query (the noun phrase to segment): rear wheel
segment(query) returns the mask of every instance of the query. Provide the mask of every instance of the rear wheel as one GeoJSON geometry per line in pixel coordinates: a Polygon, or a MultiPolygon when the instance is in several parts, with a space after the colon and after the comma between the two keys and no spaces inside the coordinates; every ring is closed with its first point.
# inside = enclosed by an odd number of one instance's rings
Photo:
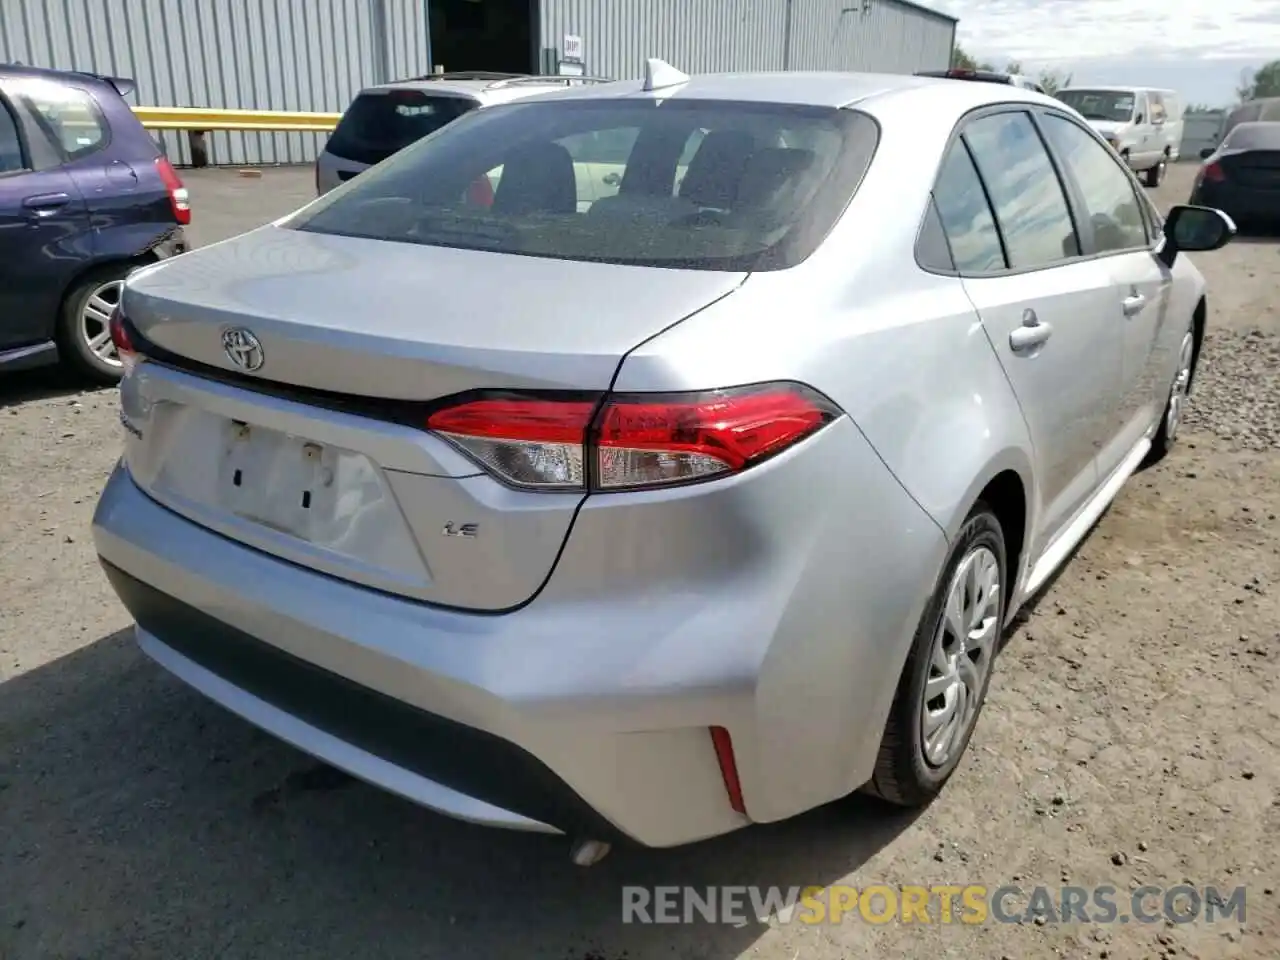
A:
{"type": "Polygon", "coordinates": [[[1159,187],[1164,180],[1167,169],[1168,158],[1167,155],[1161,157],[1160,161],[1154,166],[1147,170],[1144,178],[1144,182],[1147,187],[1154,188],[1159,187]]]}
{"type": "Polygon", "coordinates": [[[988,506],[980,502],[972,511],[953,546],[938,585],[925,610],[899,684],[882,741],[874,775],[866,790],[884,799],[905,806],[921,806],[934,798],[951,776],[965,750],[982,707],[1003,628],[1005,604],[1006,549],[1001,524],[988,506]]]}
{"type": "Polygon", "coordinates": [[[119,303],[125,279],[135,265],[127,262],[103,267],[86,274],[70,291],[64,301],[59,321],[57,336],[60,355],[78,374],[96,383],[107,385],[115,384],[122,377],[123,367],[110,337],[109,324],[111,314],[119,303]]]}

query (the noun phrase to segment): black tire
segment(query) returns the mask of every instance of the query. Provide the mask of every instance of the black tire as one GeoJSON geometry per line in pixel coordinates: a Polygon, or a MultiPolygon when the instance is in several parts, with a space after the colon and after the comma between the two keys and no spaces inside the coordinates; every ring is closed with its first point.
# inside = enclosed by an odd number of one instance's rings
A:
{"type": "Polygon", "coordinates": [[[1154,166],[1148,169],[1145,173],[1143,182],[1147,188],[1156,188],[1160,186],[1164,179],[1167,169],[1168,157],[1166,155],[1161,157],[1160,161],[1154,166]]]}
{"type": "Polygon", "coordinates": [[[96,355],[85,339],[81,320],[91,298],[106,285],[122,282],[137,265],[130,262],[121,262],[97,268],[80,277],[65,296],[58,319],[56,339],[60,357],[74,373],[94,383],[109,386],[118,382],[124,373],[120,364],[113,364],[96,355]]]}
{"type": "Polygon", "coordinates": [[[896,692],[882,740],[873,777],[863,790],[899,806],[920,807],[932,801],[940,792],[958,765],[980,716],[1002,635],[1007,602],[1007,562],[1003,531],[995,513],[981,501],[972,510],[951,549],[941,575],[920,622],[896,692]],[[960,742],[942,765],[935,766],[926,760],[921,716],[934,641],[941,627],[947,596],[953,579],[961,564],[980,547],[985,547],[995,556],[999,575],[996,631],[974,711],[960,742]]]}

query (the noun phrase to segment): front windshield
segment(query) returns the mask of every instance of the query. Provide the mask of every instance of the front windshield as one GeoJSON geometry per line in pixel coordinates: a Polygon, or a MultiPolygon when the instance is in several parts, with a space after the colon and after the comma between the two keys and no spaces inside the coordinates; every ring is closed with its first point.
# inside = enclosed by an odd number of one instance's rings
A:
{"type": "Polygon", "coordinates": [[[1102,90],[1085,90],[1079,89],[1059,92],[1058,98],[1081,114],[1087,120],[1123,123],[1132,122],[1135,106],[1135,95],[1130,92],[1102,90]]]}
{"type": "Polygon", "coordinates": [[[809,256],[839,217],[870,163],[879,130],[871,117],[849,110],[789,105],[716,101],[594,98],[520,102],[471,112],[301,211],[285,225],[300,230],[392,241],[564,259],[701,269],[744,270],[781,269],[809,256]]]}

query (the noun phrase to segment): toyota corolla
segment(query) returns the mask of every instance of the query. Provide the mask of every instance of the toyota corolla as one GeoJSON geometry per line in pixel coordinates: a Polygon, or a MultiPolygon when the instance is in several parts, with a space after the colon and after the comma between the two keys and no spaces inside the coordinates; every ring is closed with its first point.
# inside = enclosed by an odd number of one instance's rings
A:
{"type": "Polygon", "coordinates": [[[134,617],[141,649],[187,684],[272,734],[356,776],[444,814],[492,826],[567,834],[584,864],[621,839],[666,847],[797,814],[861,788],[906,806],[931,801],[955,769],[974,731],[1006,625],[1066,558],[1130,475],[1175,442],[1209,315],[1204,281],[1184,252],[1220,248],[1235,229],[1217,210],[1186,206],[1161,217],[1115,154],[1070,107],[1020,86],[928,78],[803,73],[691,77],[651,60],[644,80],[575,88],[469,114],[283,220],[132,275],[112,327],[129,370],[120,387],[126,449],[97,506],[93,536],[108,578],[134,617]],[[493,195],[468,189],[483,175],[493,195]]]}

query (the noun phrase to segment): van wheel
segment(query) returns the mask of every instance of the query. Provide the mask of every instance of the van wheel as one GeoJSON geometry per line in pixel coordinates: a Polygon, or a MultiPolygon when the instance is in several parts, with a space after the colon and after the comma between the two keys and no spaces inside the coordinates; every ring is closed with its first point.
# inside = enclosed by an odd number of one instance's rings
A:
{"type": "Polygon", "coordinates": [[[110,337],[109,324],[111,314],[119,303],[125,279],[134,267],[133,263],[123,262],[99,268],[83,276],[68,293],[63,303],[56,336],[60,357],[79,375],[97,384],[112,385],[119,381],[123,373],[123,367],[110,337]]]}
{"type": "Polygon", "coordinates": [[[950,778],[967,746],[983,704],[1003,629],[1005,610],[1006,546],[1000,522],[988,506],[980,501],[974,508],[954,543],[940,579],[922,617],[893,702],[872,778],[864,790],[894,804],[920,807],[933,799],[950,778]]]}
{"type": "Polygon", "coordinates": [[[1167,170],[1167,164],[1168,160],[1167,156],[1162,156],[1160,160],[1157,164],[1146,171],[1144,179],[1145,186],[1152,188],[1159,187],[1163,181],[1167,170]]]}

